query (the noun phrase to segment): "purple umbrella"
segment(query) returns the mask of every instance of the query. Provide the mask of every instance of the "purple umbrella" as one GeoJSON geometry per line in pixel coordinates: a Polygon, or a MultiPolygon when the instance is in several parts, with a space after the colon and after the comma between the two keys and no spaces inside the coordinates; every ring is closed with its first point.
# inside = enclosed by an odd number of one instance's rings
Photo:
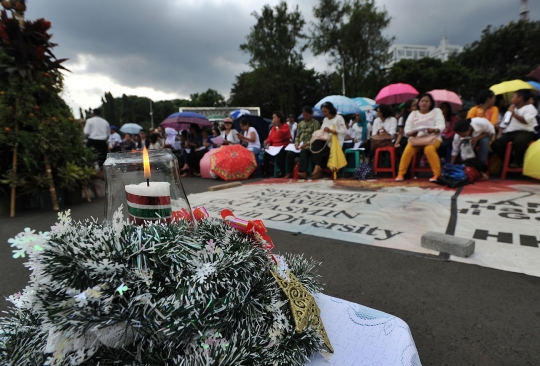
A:
{"type": "Polygon", "coordinates": [[[173,128],[178,131],[183,130],[188,130],[191,124],[195,124],[201,127],[211,126],[214,124],[205,116],[197,113],[191,112],[178,112],[172,114],[166,118],[162,123],[161,121],[161,126],[165,128],[173,128]]]}

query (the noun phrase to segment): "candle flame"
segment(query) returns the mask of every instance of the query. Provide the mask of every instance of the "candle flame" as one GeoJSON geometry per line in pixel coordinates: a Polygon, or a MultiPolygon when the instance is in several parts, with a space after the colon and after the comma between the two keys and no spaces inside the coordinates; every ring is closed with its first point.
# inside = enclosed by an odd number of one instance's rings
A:
{"type": "Polygon", "coordinates": [[[149,158],[148,151],[146,147],[144,147],[143,152],[143,160],[144,172],[144,176],[147,180],[148,179],[151,177],[150,168],[149,158]]]}

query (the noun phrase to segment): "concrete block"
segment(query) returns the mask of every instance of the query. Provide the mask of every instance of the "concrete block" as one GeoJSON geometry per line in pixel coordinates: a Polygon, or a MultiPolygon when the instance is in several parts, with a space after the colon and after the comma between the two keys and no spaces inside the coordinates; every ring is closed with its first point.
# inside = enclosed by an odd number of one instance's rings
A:
{"type": "Polygon", "coordinates": [[[208,188],[208,191],[215,191],[232,188],[242,186],[242,183],[240,182],[232,182],[230,183],[222,184],[220,185],[212,186],[208,188]]]}
{"type": "Polygon", "coordinates": [[[421,245],[422,247],[461,257],[468,257],[474,253],[475,245],[475,241],[470,239],[466,239],[444,234],[435,232],[428,232],[421,237],[421,245]]]}

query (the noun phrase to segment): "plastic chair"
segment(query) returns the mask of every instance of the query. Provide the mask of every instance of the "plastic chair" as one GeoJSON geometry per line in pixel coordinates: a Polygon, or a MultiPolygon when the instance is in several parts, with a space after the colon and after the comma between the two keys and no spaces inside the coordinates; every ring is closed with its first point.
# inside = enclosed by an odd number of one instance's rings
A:
{"type": "MultiPolygon", "coordinates": [[[[274,178],[277,178],[280,171],[277,161],[277,157],[275,157],[273,158],[274,166],[274,178]]],[[[288,161],[286,161],[286,171],[288,171],[288,161]]]]}
{"type": "Polygon", "coordinates": [[[390,172],[392,173],[392,177],[395,178],[396,174],[395,165],[395,148],[394,146],[391,146],[387,147],[382,147],[378,148],[375,152],[374,164],[373,169],[375,173],[384,172],[390,172]],[[379,164],[380,155],[384,152],[388,152],[390,155],[390,167],[380,167],[379,164]]]}
{"type": "Polygon", "coordinates": [[[416,153],[413,157],[411,164],[411,174],[413,177],[416,176],[416,173],[425,172],[431,173],[432,171],[430,165],[429,167],[429,162],[426,163],[428,164],[424,167],[419,166],[418,164],[424,154],[423,152],[416,153]]]}
{"type": "Polygon", "coordinates": [[[360,164],[360,161],[364,162],[364,152],[360,150],[356,150],[347,149],[344,153],[346,158],[349,164],[347,166],[342,169],[342,178],[344,178],[346,173],[354,173],[356,169],[360,164]],[[354,158],[354,167],[350,167],[350,164],[349,159],[347,159],[347,155],[351,155],[352,154],[354,158]]]}
{"type": "MultiPolygon", "coordinates": [[[[508,173],[520,173],[524,172],[522,167],[515,168],[509,167],[510,163],[512,154],[513,144],[512,142],[509,142],[506,147],[505,156],[504,161],[502,166],[501,179],[506,179],[507,172],[508,173]]],[[[533,142],[531,142],[527,145],[529,146],[533,144],[533,142]]]]}

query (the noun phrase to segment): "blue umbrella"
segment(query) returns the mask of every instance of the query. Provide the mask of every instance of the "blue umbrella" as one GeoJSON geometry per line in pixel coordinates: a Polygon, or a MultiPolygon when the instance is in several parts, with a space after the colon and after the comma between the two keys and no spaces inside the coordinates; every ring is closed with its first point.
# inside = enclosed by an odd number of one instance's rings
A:
{"type": "Polygon", "coordinates": [[[531,81],[526,82],[529,84],[539,91],[540,91],[540,84],[539,82],[531,81]]]}
{"type": "Polygon", "coordinates": [[[355,97],[357,98],[352,98],[352,99],[358,106],[361,110],[369,110],[374,109],[375,101],[371,99],[367,98],[359,97],[355,97]]]}
{"type": "Polygon", "coordinates": [[[124,133],[135,134],[139,134],[140,130],[144,128],[143,127],[137,124],[133,123],[127,123],[123,125],[122,125],[120,129],[120,132],[124,133]]]}
{"type": "Polygon", "coordinates": [[[251,114],[249,110],[243,109],[238,109],[240,110],[236,110],[232,112],[231,112],[230,116],[234,119],[236,119],[244,115],[249,115],[251,114]]]}
{"type": "Polygon", "coordinates": [[[328,96],[324,98],[316,104],[314,108],[321,109],[321,105],[325,102],[331,102],[338,111],[340,113],[343,115],[352,114],[358,113],[360,109],[356,103],[352,99],[342,96],[336,95],[328,96]]]}

